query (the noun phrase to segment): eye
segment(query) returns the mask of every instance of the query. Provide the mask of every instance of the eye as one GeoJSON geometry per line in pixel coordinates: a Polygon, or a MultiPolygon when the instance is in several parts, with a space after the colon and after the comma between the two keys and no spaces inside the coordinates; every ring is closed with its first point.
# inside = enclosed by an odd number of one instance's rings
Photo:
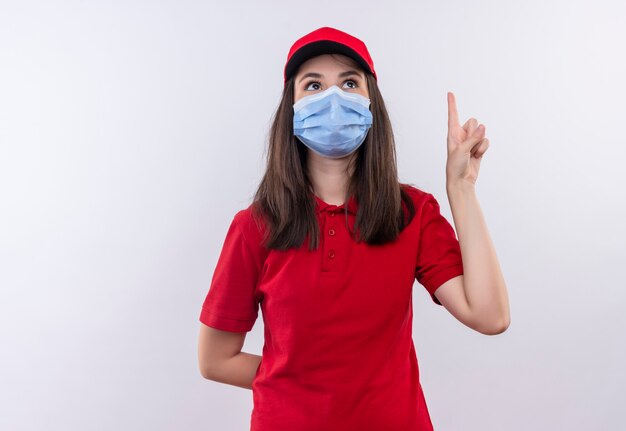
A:
{"type": "Polygon", "coordinates": [[[349,87],[347,88],[356,88],[358,86],[356,82],[356,81],[350,79],[344,82],[347,83],[351,83],[355,86],[349,87]]]}
{"type": "MultiPolygon", "coordinates": [[[[317,81],[311,81],[307,83],[306,82],[305,89],[306,91],[313,90],[313,91],[318,90],[321,88],[321,84],[317,81]],[[313,86],[318,86],[314,88],[310,87],[313,86]]],[[[347,79],[349,80],[344,81],[344,84],[351,83],[352,85],[347,87],[347,88],[354,89],[358,87],[358,85],[356,81],[352,79],[347,79]]]]}
{"type": "MultiPolygon", "coordinates": [[[[309,90],[311,85],[315,85],[319,86],[320,85],[319,82],[313,81],[306,84],[305,90],[309,90]]],[[[320,88],[315,88],[312,90],[316,90],[320,88]]]]}

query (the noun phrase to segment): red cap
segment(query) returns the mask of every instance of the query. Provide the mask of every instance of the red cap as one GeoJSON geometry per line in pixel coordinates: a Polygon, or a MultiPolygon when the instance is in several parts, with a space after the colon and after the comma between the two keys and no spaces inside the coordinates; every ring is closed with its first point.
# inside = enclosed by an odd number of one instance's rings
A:
{"type": "Polygon", "coordinates": [[[377,79],[372,59],[365,44],[359,39],[349,34],[330,27],[322,27],[302,37],[295,42],[290,49],[284,69],[284,81],[286,82],[297,70],[300,65],[308,59],[318,55],[325,54],[337,53],[345,55],[353,59],[365,70],[370,73],[377,79]]]}

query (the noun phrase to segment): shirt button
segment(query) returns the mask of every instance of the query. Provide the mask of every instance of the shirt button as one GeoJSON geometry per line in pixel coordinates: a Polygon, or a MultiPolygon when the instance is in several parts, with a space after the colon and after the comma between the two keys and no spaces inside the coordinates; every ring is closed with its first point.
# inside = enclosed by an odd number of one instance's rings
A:
{"type": "Polygon", "coordinates": [[[334,211],[330,211],[329,214],[330,217],[336,216],[335,215],[334,211]]]}
{"type": "Polygon", "coordinates": [[[333,250],[331,250],[330,252],[329,250],[328,257],[332,259],[333,258],[335,257],[335,254],[333,250]]]}
{"type": "Polygon", "coordinates": [[[329,229],[328,233],[332,236],[336,234],[335,233],[334,229],[329,229]]]}

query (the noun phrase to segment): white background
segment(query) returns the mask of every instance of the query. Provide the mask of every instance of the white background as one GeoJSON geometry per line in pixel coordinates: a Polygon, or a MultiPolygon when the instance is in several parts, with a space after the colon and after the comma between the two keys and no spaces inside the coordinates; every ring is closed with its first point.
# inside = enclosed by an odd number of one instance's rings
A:
{"type": "MultiPolygon", "coordinates": [[[[622,1],[419,1],[214,2],[210,1],[3,1],[0,5],[0,424],[2,430],[247,430],[252,406],[252,391],[202,379],[197,365],[198,318],[228,225],[236,212],[248,205],[262,174],[269,125],[280,98],[283,68],[290,45],[299,37],[321,26],[334,26],[365,41],[373,57],[396,137],[400,178],[434,194],[452,223],[445,187],[447,90],[456,93],[461,124],[472,115],[485,125],[491,145],[483,159],[476,190],[508,285],[512,322],[506,333],[491,337],[472,331],[431,301],[422,285],[414,283],[414,337],[427,404],[436,430],[623,430],[626,299],[625,175],[626,7],[622,1]]],[[[260,355],[263,341],[261,313],[243,349],[260,355]]]]}

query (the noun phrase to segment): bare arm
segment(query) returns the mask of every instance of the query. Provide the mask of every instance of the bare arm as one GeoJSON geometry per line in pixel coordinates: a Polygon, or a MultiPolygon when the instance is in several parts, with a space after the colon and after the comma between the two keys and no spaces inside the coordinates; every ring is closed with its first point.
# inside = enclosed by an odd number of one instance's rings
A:
{"type": "Polygon", "coordinates": [[[489,147],[489,140],[485,135],[486,128],[474,118],[470,118],[462,127],[459,123],[455,95],[448,91],[448,133],[447,140],[446,185],[448,197],[460,245],[463,263],[463,275],[449,280],[437,289],[436,296],[451,313],[468,326],[484,334],[494,335],[505,331],[510,323],[510,313],[507,289],[494,246],[491,240],[483,214],[476,195],[475,186],[482,158],[489,147]]]}
{"type": "Polygon", "coordinates": [[[448,186],[448,195],[462,254],[464,275],[450,280],[437,289],[435,294],[441,303],[459,320],[473,329],[487,335],[496,335],[506,330],[510,323],[510,314],[507,289],[494,246],[492,242],[474,189],[470,186],[459,187],[448,186]]]}
{"type": "Polygon", "coordinates": [[[199,336],[198,355],[200,373],[205,379],[249,389],[255,376],[262,356],[241,352],[247,332],[234,332],[219,330],[201,323],[199,336]]]}

